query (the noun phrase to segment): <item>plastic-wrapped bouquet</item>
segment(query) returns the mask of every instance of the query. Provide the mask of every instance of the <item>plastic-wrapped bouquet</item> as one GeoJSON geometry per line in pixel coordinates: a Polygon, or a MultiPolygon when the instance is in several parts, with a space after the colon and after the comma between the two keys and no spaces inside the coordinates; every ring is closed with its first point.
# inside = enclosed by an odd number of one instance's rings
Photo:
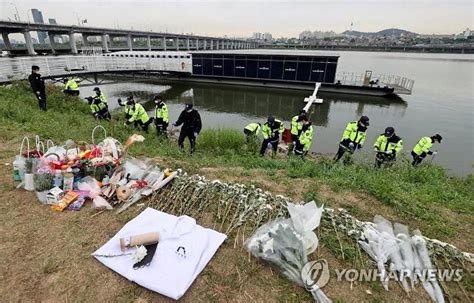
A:
{"type": "MultiPolygon", "coordinates": [[[[304,243],[303,236],[296,231],[290,219],[277,219],[260,227],[252,237],[246,241],[245,245],[250,252],[255,256],[269,262],[280,270],[285,277],[303,287],[306,287],[302,277],[302,271],[304,266],[308,263],[307,252],[304,243]]],[[[332,302],[318,286],[309,290],[317,302],[332,302]]]]}

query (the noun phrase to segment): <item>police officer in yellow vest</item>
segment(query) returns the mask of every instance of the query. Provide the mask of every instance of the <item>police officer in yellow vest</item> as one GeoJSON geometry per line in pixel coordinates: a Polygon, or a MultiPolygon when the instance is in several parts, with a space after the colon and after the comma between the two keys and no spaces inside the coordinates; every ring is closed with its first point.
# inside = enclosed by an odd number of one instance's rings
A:
{"type": "Polygon", "coordinates": [[[105,103],[100,100],[99,98],[95,98],[92,96],[85,98],[87,100],[90,107],[92,113],[95,118],[98,119],[110,120],[111,116],[105,103]]]}
{"type": "Polygon", "coordinates": [[[80,92],[79,90],[79,86],[77,82],[74,78],[70,78],[70,79],[65,78],[64,81],[65,86],[63,92],[68,95],[74,96],[78,96],[80,92]]]}
{"type": "Polygon", "coordinates": [[[261,123],[257,123],[253,122],[251,123],[250,123],[246,126],[245,127],[243,131],[246,136],[247,142],[251,141],[250,140],[258,137],[261,127],[261,123]]]}
{"type": "Polygon", "coordinates": [[[391,166],[395,162],[397,153],[401,152],[403,148],[403,141],[400,137],[396,135],[393,127],[386,127],[385,132],[378,137],[374,145],[374,150],[376,151],[375,164],[376,167],[380,167],[383,165],[387,166],[391,166]]]}
{"type": "Polygon", "coordinates": [[[280,135],[284,132],[284,127],[283,123],[279,120],[273,117],[269,117],[264,125],[263,124],[262,130],[263,140],[260,152],[261,157],[262,155],[263,157],[267,148],[268,144],[272,144],[273,154],[275,156],[278,146],[280,135]]]}
{"type": "Polygon", "coordinates": [[[99,87],[96,87],[92,90],[95,92],[95,96],[91,96],[95,99],[99,99],[99,100],[104,103],[108,110],[108,106],[107,99],[103,93],[101,91],[99,87]]]}
{"type": "Polygon", "coordinates": [[[169,115],[167,106],[164,102],[161,96],[155,96],[154,100],[155,104],[155,115],[154,119],[156,127],[158,137],[163,136],[163,137],[167,137],[167,130],[169,123],[169,115]]]}
{"type": "MultiPolygon", "coordinates": [[[[132,115],[132,106],[129,106],[126,101],[124,103],[120,97],[117,101],[119,106],[122,107],[123,107],[123,111],[125,116],[125,120],[128,121],[132,115]]],[[[131,96],[127,98],[127,101],[129,100],[133,100],[133,96],[132,98],[131,96]]]]}
{"type": "Polygon", "coordinates": [[[299,139],[302,130],[303,124],[302,122],[303,118],[306,118],[306,112],[303,110],[301,110],[298,115],[294,116],[291,120],[291,124],[290,128],[291,138],[292,141],[288,148],[288,154],[292,153],[294,150],[299,139]]]}
{"type": "Polygon", "coordinates": [[[366,136],[366,132],[369,125],[369,119],[367,116],[363,116],[357,121],[349,122],[346,127],[345,131],[343,133],[341,140],[339,144],[339,148],[334,158],[335,161],[339,161],[347,150],[351,155],[357,149],[361,149],[365,141],[366,136]]]}
{"type": "Polygon", "coordinates": [[[300,156],[304,158],[304,157],[309,151],[311,146],[313,135],[313,128],[311,124],[311,123],[305,115],[302,119],[302,128],[296,144],[295,153],[295,154],[300,156]]]}
{"type": "Polygon", "coordinates": [[[437,134],[436,135],[429,137],[422,137],[418,142],[413,149],[411,153],[413,160],[412,165],[415,166],[421,163],[426,156],[427,155],[432,155],[437,154],[437,151],[433,152],[430,150],[432,146],[435,142],[441,143],[442,138],[441,135],[437,134]]]}
{"type": "Polygon", "coordinates": [[[139,103],[137,103],[132,99],[127,101],[127,105],[131,106],[132,110],[132,115],[129,119],[125,124],[136,123],[136,125],[140,125],[145,132],[148,133],[148,129],[149,125],[154,121],[150,118],[147,113],[143,106],[139,103]]]}

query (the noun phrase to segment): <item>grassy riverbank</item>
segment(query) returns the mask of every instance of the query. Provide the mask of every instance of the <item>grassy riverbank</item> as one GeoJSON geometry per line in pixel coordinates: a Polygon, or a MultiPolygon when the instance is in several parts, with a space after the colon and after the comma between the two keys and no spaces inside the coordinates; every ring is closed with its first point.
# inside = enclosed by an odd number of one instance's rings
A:
{"type": "MultiPolygon", "coordinates": [[[[252,184],[276,194],[283,194],[295,200],[314,200],[331,207],[344,207],[361,220],[371,220],[375,214],[380,214],[391,220],[407,224],[412,229],[419,228],[424,235],[452,243],[467,251],[473,251],[474,177],[470,176],[460,178],[448,176],[443,168],[433,165],[423,165],[416,169],[402,161],[391,169],[374,170],[372,163],[336,164],[324,157],[303,161],[280,154],[274,159],[256,155],[255,146],[248,147],[241,131],[231,129],[205,129],[197,140],[197,153],[191,156],[179,150],[174,141],[158,141],[152,128],[144,143],[133,146],[131,150],[132,155],[154,158],[161,165],[203,175],[209,179],[218,178],[225,181],[252,184]]],[[[114,275],[112,279],[108,270],[96,264],[89,254],[136,214],[134,209],[119,215],[110,212],[91,219],[92,210],[86,208],[77,214],[72,213],[56,214],[32,201],[34,194],[15,190],[11,184],[9,167],[3,167],[1,207],[3,229],[24,231],[18,240],[4,239],[10,245],[1,248],[3,256],[31,254],[25,247],[40,247],[44,240],[51,247],[61,247],[69,251],[78,251],[72,256],[60,250],[38,249],[25,264],[19,262],[13,270],[10,264],[0,263],[0,274],[17,272],[20,278],[7,280],[12,285],[20,281],[40,281],[34,286],[44,289],[56,289],[63,279],[69,279],[71,283],[84,285],[60,291],[61,296],[73,294],[74,298],[130,301],[139,297],[153,301],[158,297],[114,275]],[[105,279],[109,284],[91,288],[86,285],[105,279]],[[124,289],[112,296],[118,287],[124,289]],[[36,268],[30,272],[23,267],[36,268]],[[36,260],[43,260],[41,264],[35,264],[36,260]]],[[[58,143],[68,139],[91,142],[91,131],[98,123],[90,114],[88,106],[77,97],[65,97],[57,87],[48,86],[48,112],[40,111],[27,83],[21,82],[0,89],[0,158],[4,162],[12,162],[23,136],[35,134],[58,143]]],[[[246,296],[253,301],[293,301],[310,300],[303,291],[276,275],[263,264],[248,260],[247,254],[231,239],[203,273],[191,294],[191,301],[237,301],[246,296]]],[[[328,287],[328,294],[341,301],[404,301],[408,298],[401,292],[392,291],[387,294],[377,282],[353,288],[347,283],[328,287]],[[365,297],[369,288],[373,293],[372,297],[365,297]]],[[[341,240],[332,233],[332,226],[321,226],[321,249],[316,256],[328,259],[332,267],[344,265],[339,262],[357,262],[357,246],[346,239],[341,240]],[[344,256],[341,261],[341,250],[344,256]]],[[[116,113],[112,122],[100,122],[112,136],[122,141],[137,130],[123,125],[122,114],[116,113]]],[[[19,289],[33,289],[30,283],[25,282],[19,289]]],[[[28,290],[26,296],[31,298],[38,293],[28,290]]]]}
{"type": "MultiPolygon", "coordinates": [[[[203,167],[238,167],[247,170],[258,169],[263,171],[270,181],[278,175],[282,178],[303,179],[314,180],[316,185],[310,191],[313,196],[317,196],[318,186],[327,185],[334,191],[355,191],[371,195],[394,210],[401,220],[420,222],[431,228],[423,231],[429,236],[447,239],[457,232],[456,228],[446,223],[444,217],[446,211],[451,215],[473,215],[474,179],[472,175],[462,178],[448,176],[443,168],[433,165],[423,165],[415,170],[403,161],[391,169],[374,170],[371,163],[356,163],[351,165],[335,164],[329,159],[323,158],[312,160],[287,159],[281,154],[276,159],[262,158],[255,154],[255,146],[250,148],[246,146],[244,138],[240,131],[231,129],[208,129],[203,131],[197,142],[197,153],[191,157],[186,153],[181,153],[175,143],[161,142],[155,137],[153,128],[147,136],[145,143],[135,146],[132,150],[133,154],[150,157],[161,156],[169,163],[193,172],[203,167]]],[[[91,130],[98,123],[90,115],[88,106],[75,97],[65,97],[57,87],[48,86],[48,103],[49,109],[46,113],[38,111],[37,103],[26,82],[20,82],[8,87],[0,87],[0,123],[2,132],[8,137],[21,139],[24,134],[37,134],[58,143],[70,138],[79,141],[91,142],[91,130]]],[[[124,140],[136,130],[122,125],[121,114],[117,113],[113,122],[100,122],[110,134],[120,140],[124,140]]],[[[358,205],[351,205],[356,209],[358,205]]]]}

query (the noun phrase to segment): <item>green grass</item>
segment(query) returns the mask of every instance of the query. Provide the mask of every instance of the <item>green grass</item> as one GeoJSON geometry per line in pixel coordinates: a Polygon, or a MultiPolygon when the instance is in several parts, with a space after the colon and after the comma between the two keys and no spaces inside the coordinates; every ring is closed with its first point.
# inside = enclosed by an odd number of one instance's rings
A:
{"type": "MultiPolygon", "coordinates": [[[[372,195],[382,202],[391,207],[406,221],[413,219],[424,222],[432,228],[427,235],[432,236],[441,235],[445,238],[456,233],[445,221],[438,208],[446,208],[456,213],[473,215],[474,211],[474,177],[470,175],[462,178],[448,176],[443,168],[433,165],[422,165],[416,169],[402,161],[390,169],[373,169],[372,163],[355,163],[350,165],[334,164],[330,159],[324,158],[316,160],[282,159],[257,156],[256,151],[259,146],[245,144],[245,138],[241,131],[233,129],[205,129],[198,138],[196,154],[190,156],[188,152],[181,152],[175,144],[168,141],[160,141],[156,138],[153,128],[143,144],[137,144],[131,148],[131,153],[137,156],[160,156],[192,173],[202,167],[241,167],[245,169],[264,169],[271,180],[277,171],[283,171],[288,178],[310,178],[324,184],[328,184],[335,191],[345,190],[362,192],[372,195]]],[[[48,112],[39,111],[36,99],[25,82],[18,82],[11,85],[0,87],[0,129],[4,138],[22,137],[26,134],[38,134],[44,139],[50,139],[58,143],[70,139],[91,142],[91,130],[99,123],[107,129],[109,134],[122,141],[137,130],[130,126],[123,126],[122,115],[117,113],[112,122],[98,122],[91,116],[88,105],[78,98],[64,96],[58,87],[48,85],[48,112]]],[[[306,193],[305,198],[312,199],[317,198],[317,191],[306,193]]]]}

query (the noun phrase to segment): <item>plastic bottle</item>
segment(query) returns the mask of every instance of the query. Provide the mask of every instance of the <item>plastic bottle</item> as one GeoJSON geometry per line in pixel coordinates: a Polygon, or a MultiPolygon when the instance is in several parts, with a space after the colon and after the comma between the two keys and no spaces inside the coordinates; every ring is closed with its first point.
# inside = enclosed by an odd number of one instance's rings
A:
{"type": "Polygon", "coordinates": [[[53,180],[53,187],[61,187],[63,182],[63,176],[61,170],[55,170],[55,174],[53,180]]]}
{"type": "Polygon", "coordinates": [[[69,168],[65,171],[67,172],[64,174],[63,186],[63,190],[64,192],[73,190],[74,176],[74,175],[71,168],[69,168]]]}
{"type": "Polygon", "coordinates": [[[17,159],[13,161],[13,175],[14,181],[21,181],[21,176],[20,171],[23,166],[24,166],[24,162],[23,162],[19,159],[17,159]]]}

